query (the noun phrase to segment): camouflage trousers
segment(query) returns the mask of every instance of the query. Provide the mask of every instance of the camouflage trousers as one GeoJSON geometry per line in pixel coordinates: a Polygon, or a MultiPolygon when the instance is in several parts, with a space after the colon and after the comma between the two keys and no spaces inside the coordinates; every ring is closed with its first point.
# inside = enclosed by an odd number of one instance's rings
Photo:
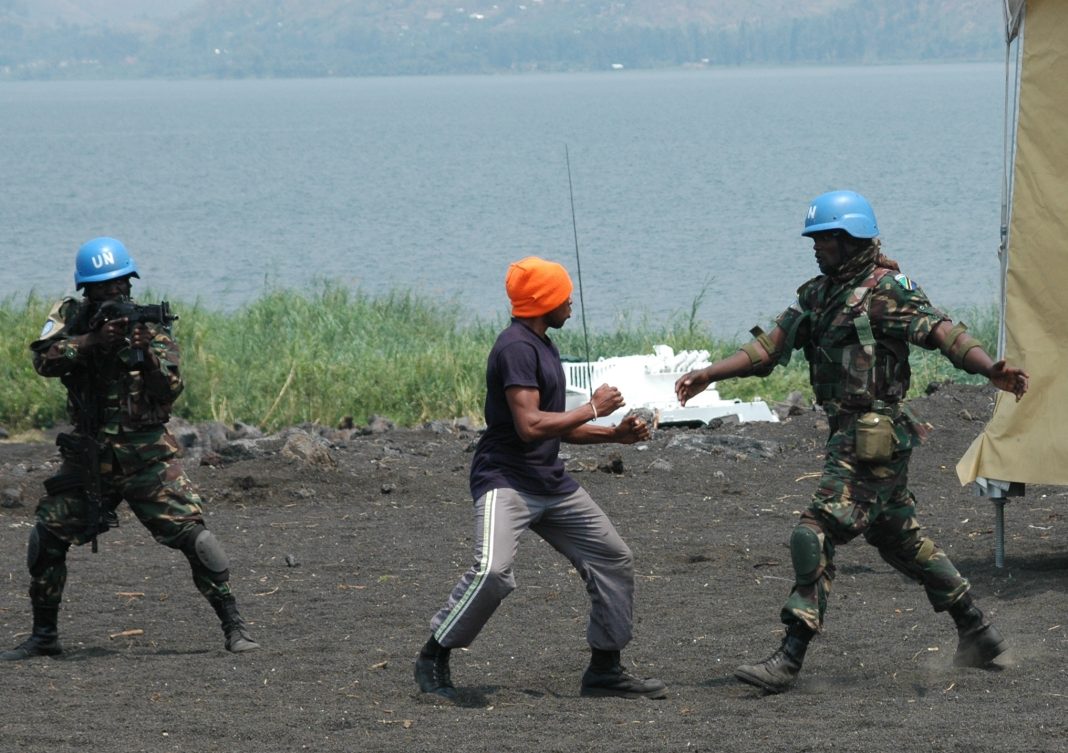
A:
{"type": "MultiPolygon", "coordinates": [[[[181,548],[190,562],[195,586],[210,602],[217,602],[230,594],[229,583],[213,580],[187,545],[188,539],[204,526],[202,502],[175,456],[177,445],[170,433],[156,432],[136,439],[152,441],[117,444],[105,443],[100,454],[101,506],[112,509],[125,500],[136,517],[150,532],[156,541],[171,548],[181,548]]],[[[90,540],[91,505],[83,490],[76,488],[40,497],[36,510],[38,526],[45,528],[46,534],[38,537],[38,551],[30,553],[30,598],[35,605],[56,606],[60,604],[67,576],[66,555],[70,546],[83,544],[90,540]]],[[[56,476],[82,473],[75,460],[66,457],[56,476]]]]}
{"type": "Polygon", "coordinates": [[[800,574],[794,536],[790,542],[795,564],[795,584],[782,610],[781,620],[788,625],[800,621],[817,632],[822,627],[828,597],[835,575],[835,546],[845,544],[859,535],[876,548],[887,563],[923,587],[935,611],[945,611],[968,591],[969,585],[942,549],[932,540],[922,535],[916,516],[916,500],[907,483],[911,447],[900,448],[886,464],[865,463],[856,458],[852,426],[844,430],[834,432],[828,441],[824,465],[818,488],[799,522],[799,527],[806,527],[815,533],[820,542],[819,565],[811,572],[800,574]]]}

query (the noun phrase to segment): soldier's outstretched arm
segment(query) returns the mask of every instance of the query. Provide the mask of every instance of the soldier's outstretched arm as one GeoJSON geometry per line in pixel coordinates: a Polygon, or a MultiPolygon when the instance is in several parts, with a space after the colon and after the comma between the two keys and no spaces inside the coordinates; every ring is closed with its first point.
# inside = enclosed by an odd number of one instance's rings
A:
{"type": "Polygon", "coordinates": [[[970,373],[986,377],[996,388],[1015,394],[1017,401],[1027,392],[1029,385],[1029,374],[1022,369],[1010,366],[1003,360],[995,362],[983,348],[979,341],[967,333],[965,325],[947,320],[940,322],[932,331],[928,341],[937,348],[958,368],[970,373]]]}
{"type": "Polygon", "coordinates": [[[785,345],[787,334],[781,327],[777,326],[770,332],[766,334],[755,328],[756,339],[743,345],[740,350],[702,369],[697,369],[687,373],[676,381],[675,392],[680,404],[685,405],[686,401],[703,391],[712,383],[728,378],[750,376],[766,376],[774,367],[779,354],[785,345]]]}

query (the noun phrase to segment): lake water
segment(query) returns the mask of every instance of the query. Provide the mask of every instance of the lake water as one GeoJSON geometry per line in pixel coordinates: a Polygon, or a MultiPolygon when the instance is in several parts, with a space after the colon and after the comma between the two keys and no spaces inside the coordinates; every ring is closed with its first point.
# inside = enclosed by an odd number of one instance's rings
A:
{"type": "Polygon", "coordinates": [[[327,280],[375,294],[399,287],[462,304],[478,317],[495,318],[508,310],[502,281],[508,262],[533,252],[577,269],[564,149],[569,149],[587,320],[594,329],[612,328],[620,317],[648,315],[654,322],[682,313],[706,290],[699,314],[718,335],[735,336],[782,311],[800,283],[817,272],[809,242],[799,236],[810,197],[844,186],[865,193],[875,206],[886,252],[949,311],[997,301],[1004,68],[995,64],[969,65],[763,69],[520,76],[219,81],[23,82],[0,85],[0,224],[6,241],[0,255],[0,298],[33,289],[46,297],[72,290],[73,257],[81,241],[110,234],[126,242],[142,272],[141,286],[177,299],[229,310],[275,287],[307,288],[327,280]]]}

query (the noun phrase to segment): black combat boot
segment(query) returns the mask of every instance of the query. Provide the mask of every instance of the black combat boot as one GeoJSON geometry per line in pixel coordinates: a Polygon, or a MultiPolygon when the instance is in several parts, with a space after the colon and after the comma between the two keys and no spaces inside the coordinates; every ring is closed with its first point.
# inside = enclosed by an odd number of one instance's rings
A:
{"type": "Polygon", "coordinates": [[[981,668],[988,667],[997,657],[1008,649],[1007,643],[996,628],[992,626],[972,601],[970,595],[966,594],[955,603],[948,610],[956,625],[958,633],[958,644],[953,662],[955,666],[981,668]]]}
{"type": "Polygon", "coordinates": [[[628,673],[623,669],[620,660],[620,652],[591,649],[591,663],[582,676],[580,692],[582,696],[593,697],[613,697],[662,699],[667,697],[666,685],[658,679],[652,678],[641,679],[628,673]]]}
{"type": "Polygon", "coordinates": [[[451,649],[441,646],[432,636],[421,650],[415,661],[414,677],[421,691],[438,695],[449,700],[456,700],[457,693],[451,681],[449,658],[451,649]]]}
{"type": "Polygon", "coordinates": [[[210,602],[220,620],[225,636],[225,650],[236,653],[254,650],[260,647],[251,637],[244,621],[238,611],[235,598],[231,595],[218,600],[210,602]]]}
{"type": "Polygon", "coordinates": [[[120,526],[120,522],[117,510],[117,506],[109,506],[103,511],[103,517],[100,529],[100,533],[112,529],[118,529],[120,526]]]}
{"type": "Polygon", "coordinates": [[[816,633],[802,623],[795,623],[788,626],[786,634],[779,649],[761,663],[739,666],[735,671],[735,676],[738,680],[760,688],[770,693],[780,693],[789,689],[795,681],[800,671],[809,642],[816,633]]]}
{"type": "Polygon", "coordinates": [[[53,656],[62,653],[62,648],[58,639],[58,606],[49,606],[33,605],[33,627],[31,636],[18,646],[12,649],[0,652],[0,660],[5,661],[21,660],[38,656],[53,656]]]}

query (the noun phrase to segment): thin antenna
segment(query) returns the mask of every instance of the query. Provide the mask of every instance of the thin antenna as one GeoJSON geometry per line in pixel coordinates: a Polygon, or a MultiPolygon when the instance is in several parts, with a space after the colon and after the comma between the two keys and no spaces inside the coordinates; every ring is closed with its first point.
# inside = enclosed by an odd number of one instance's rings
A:
{"type": "Polygon", "coordinates": [[[590,351],[586,318],[586,308],[584,302],[580,252],[579,248],[571,172],[568,147],[565,143],[565,159],[567,167],[570,203],[574,238],[581,316],[585,348],[587,379],[589,393],[592,398],[594,388],[592,382],[592,366],[590,362],[590,351]]]}

